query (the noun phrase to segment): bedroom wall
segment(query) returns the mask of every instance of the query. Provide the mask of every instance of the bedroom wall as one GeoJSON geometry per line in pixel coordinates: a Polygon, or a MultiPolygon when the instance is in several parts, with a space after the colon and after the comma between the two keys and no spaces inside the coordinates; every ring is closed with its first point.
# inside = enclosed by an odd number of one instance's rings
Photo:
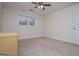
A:
{"type": "Polygon", "coordinates": [[[2,3],[0,3],[0,33],[2,30],[2,3]]]}
{"type": "Polygon", "coordinates": [[[16,9],[9,7],[3,7],[3,19],[2,23],[3,21],[2,28],[3,32],[17,32],[19,35],[19,39],[33,38],[40,37],[48,37],[53,39],[62,40],[60,41],[65,41],[77,44],[73,41],[75,41],[73,38],[73,17],[75,16],[73,16],[77,8],[79,8],[79,5],[75,5],[68,8],[65,8],[61,10],[59,10],[55,12],[51,12],[51,14],[46,15],[48,16],[44,15],[42,16],[34,14],[33,14],[26,12],[16,9]],[[33,26],[17,26],[17,16],[20,15],[33,16],[37,17],[37,22],[36,26],[32,27],[33,26]]]}
{"type": "MultiPolygon", "coordinates": [[[[74,43],[75,39],[73,39],[73,17],[75,16],[73,16],[75,13],[77,8],[79,8],[79,4],[77,5],[75,5],[71,7],[62,9],[62,10],[57,11],[53,13],[51,11],[51,14],[45,17],[45,21],[46,19],[45,24],[45,30],[44,33],[45,31],[45,36],[51,38],[55,39],[69,42],[74,43]]],[[[77,44],[76,42],[75,44],[77,44]]],[[[78,10],[78,12],[79,12],[79,11],[78,10]]]]}
{"type": "Polygon", "coordinates": [[[42,24],[42,18],[38,15],[33,14],[26,12],[16,9],[9,7],[3,7],[3,29],[2,27],[4,33],[5,32],[17,32],[19,35],[19,39],[31,38],[40,37],[42,36],[42,26],[41,28],[42,24]],[[19,26],[17,25],[18,15],[32,16],[33,16],[37,18],[36,22],[37,21],[36,25],[34,26],[19,26]]]}

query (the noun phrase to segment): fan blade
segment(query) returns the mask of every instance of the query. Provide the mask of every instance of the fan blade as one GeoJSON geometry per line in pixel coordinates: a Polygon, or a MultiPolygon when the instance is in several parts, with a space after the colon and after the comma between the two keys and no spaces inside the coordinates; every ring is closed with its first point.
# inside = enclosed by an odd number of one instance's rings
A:
{"type": "Polygon", "coordinates": [[[43,4],[43,2],[39,2],[39,5],[43,4]]]}
{"type": "Polygon", "coordinates": [[[44,4],[44,6],[51,6],[51,4],[44,4]]]}
{"type": "Polygon", "coordinates": [[[35,8],[39,7],[37,6],[33,7],[35,8]]]}
{"type": "Polygon", "coordinates": [[[39,3],[33,2],[31,3],[36,4],[37,4],[39,3]]]}
{"type": "Polygon", "coordinates": [[[35,11],[32,9],[30,9],[30,11],[35,11]]]}

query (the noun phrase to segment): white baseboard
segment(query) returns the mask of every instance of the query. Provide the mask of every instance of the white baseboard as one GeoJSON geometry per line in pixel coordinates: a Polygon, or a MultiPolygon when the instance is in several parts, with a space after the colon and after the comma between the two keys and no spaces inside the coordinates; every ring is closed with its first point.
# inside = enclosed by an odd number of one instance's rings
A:
{"type": "Polygon", "coordinates": [[[37,36],[29,37],[25,38],[27,37],[24,38],[24,37],[19,38],[20,40],[25,39],[33,39],[40,38],[44,37],[57,40],[69,43],[76,45],[78,45],[79,47],[79,44],[77,43],[73,43],[75,42],[71,41],[64,39],[66,40],[55,37],[51,36],[53,37],[49,36],[44,36],[40,35],[42,36],[37,36]]]}
{"type": "Polygon", "coordinates": [[[69,43],[74,45],[79,46],[79,43],[75,43],[75,42],[62,39],[56,38],[57,37],[46,36],[48,38],[57,40],[69,43]]]}
{"type": "Polygon", "coordinates": [[[32,36],[30,37],[20,37],[19,40],[26,39],[38,38],[42,37],[44,36],[32,36]]]}

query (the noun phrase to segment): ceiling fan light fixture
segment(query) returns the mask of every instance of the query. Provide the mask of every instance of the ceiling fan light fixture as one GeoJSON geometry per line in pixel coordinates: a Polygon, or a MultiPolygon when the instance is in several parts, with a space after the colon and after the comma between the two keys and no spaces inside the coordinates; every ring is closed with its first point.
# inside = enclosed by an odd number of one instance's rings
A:
{"type": "Polygon", "coordinates": [[[40,8],[43,9],[44,7],[44,5],[40,5],[40,8]]]}
{"type": "Polygon", "coordinates": [[[41,8],[41,6],[39,4],[37,8],[41,8]]]}
{"type": "Polygon", "coordinates": [[[42,2],[37,2],[39,3],[33,2],[31,3],[38,5],[33,8],[38,8],[42,10],[45,10],[45,6],[51,6],[51,4],[45,4],[42,2]]]}
{"type": "Polygon", "coordinates": [[[43,9],[44,7],[44,5],[38,5],[37,9],[38,8],[43,9]]]}

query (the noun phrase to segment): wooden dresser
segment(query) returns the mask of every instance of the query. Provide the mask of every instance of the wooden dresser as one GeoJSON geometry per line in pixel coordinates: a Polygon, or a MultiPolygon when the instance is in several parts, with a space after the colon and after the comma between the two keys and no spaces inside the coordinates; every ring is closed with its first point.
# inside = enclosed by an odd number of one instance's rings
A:
{"type": "Polygon", "coordinates": [[[0,33],[0,55],[4,55],[13,56],[17,56],[18,54],[18,37],[17,33],[0,33]]]}

